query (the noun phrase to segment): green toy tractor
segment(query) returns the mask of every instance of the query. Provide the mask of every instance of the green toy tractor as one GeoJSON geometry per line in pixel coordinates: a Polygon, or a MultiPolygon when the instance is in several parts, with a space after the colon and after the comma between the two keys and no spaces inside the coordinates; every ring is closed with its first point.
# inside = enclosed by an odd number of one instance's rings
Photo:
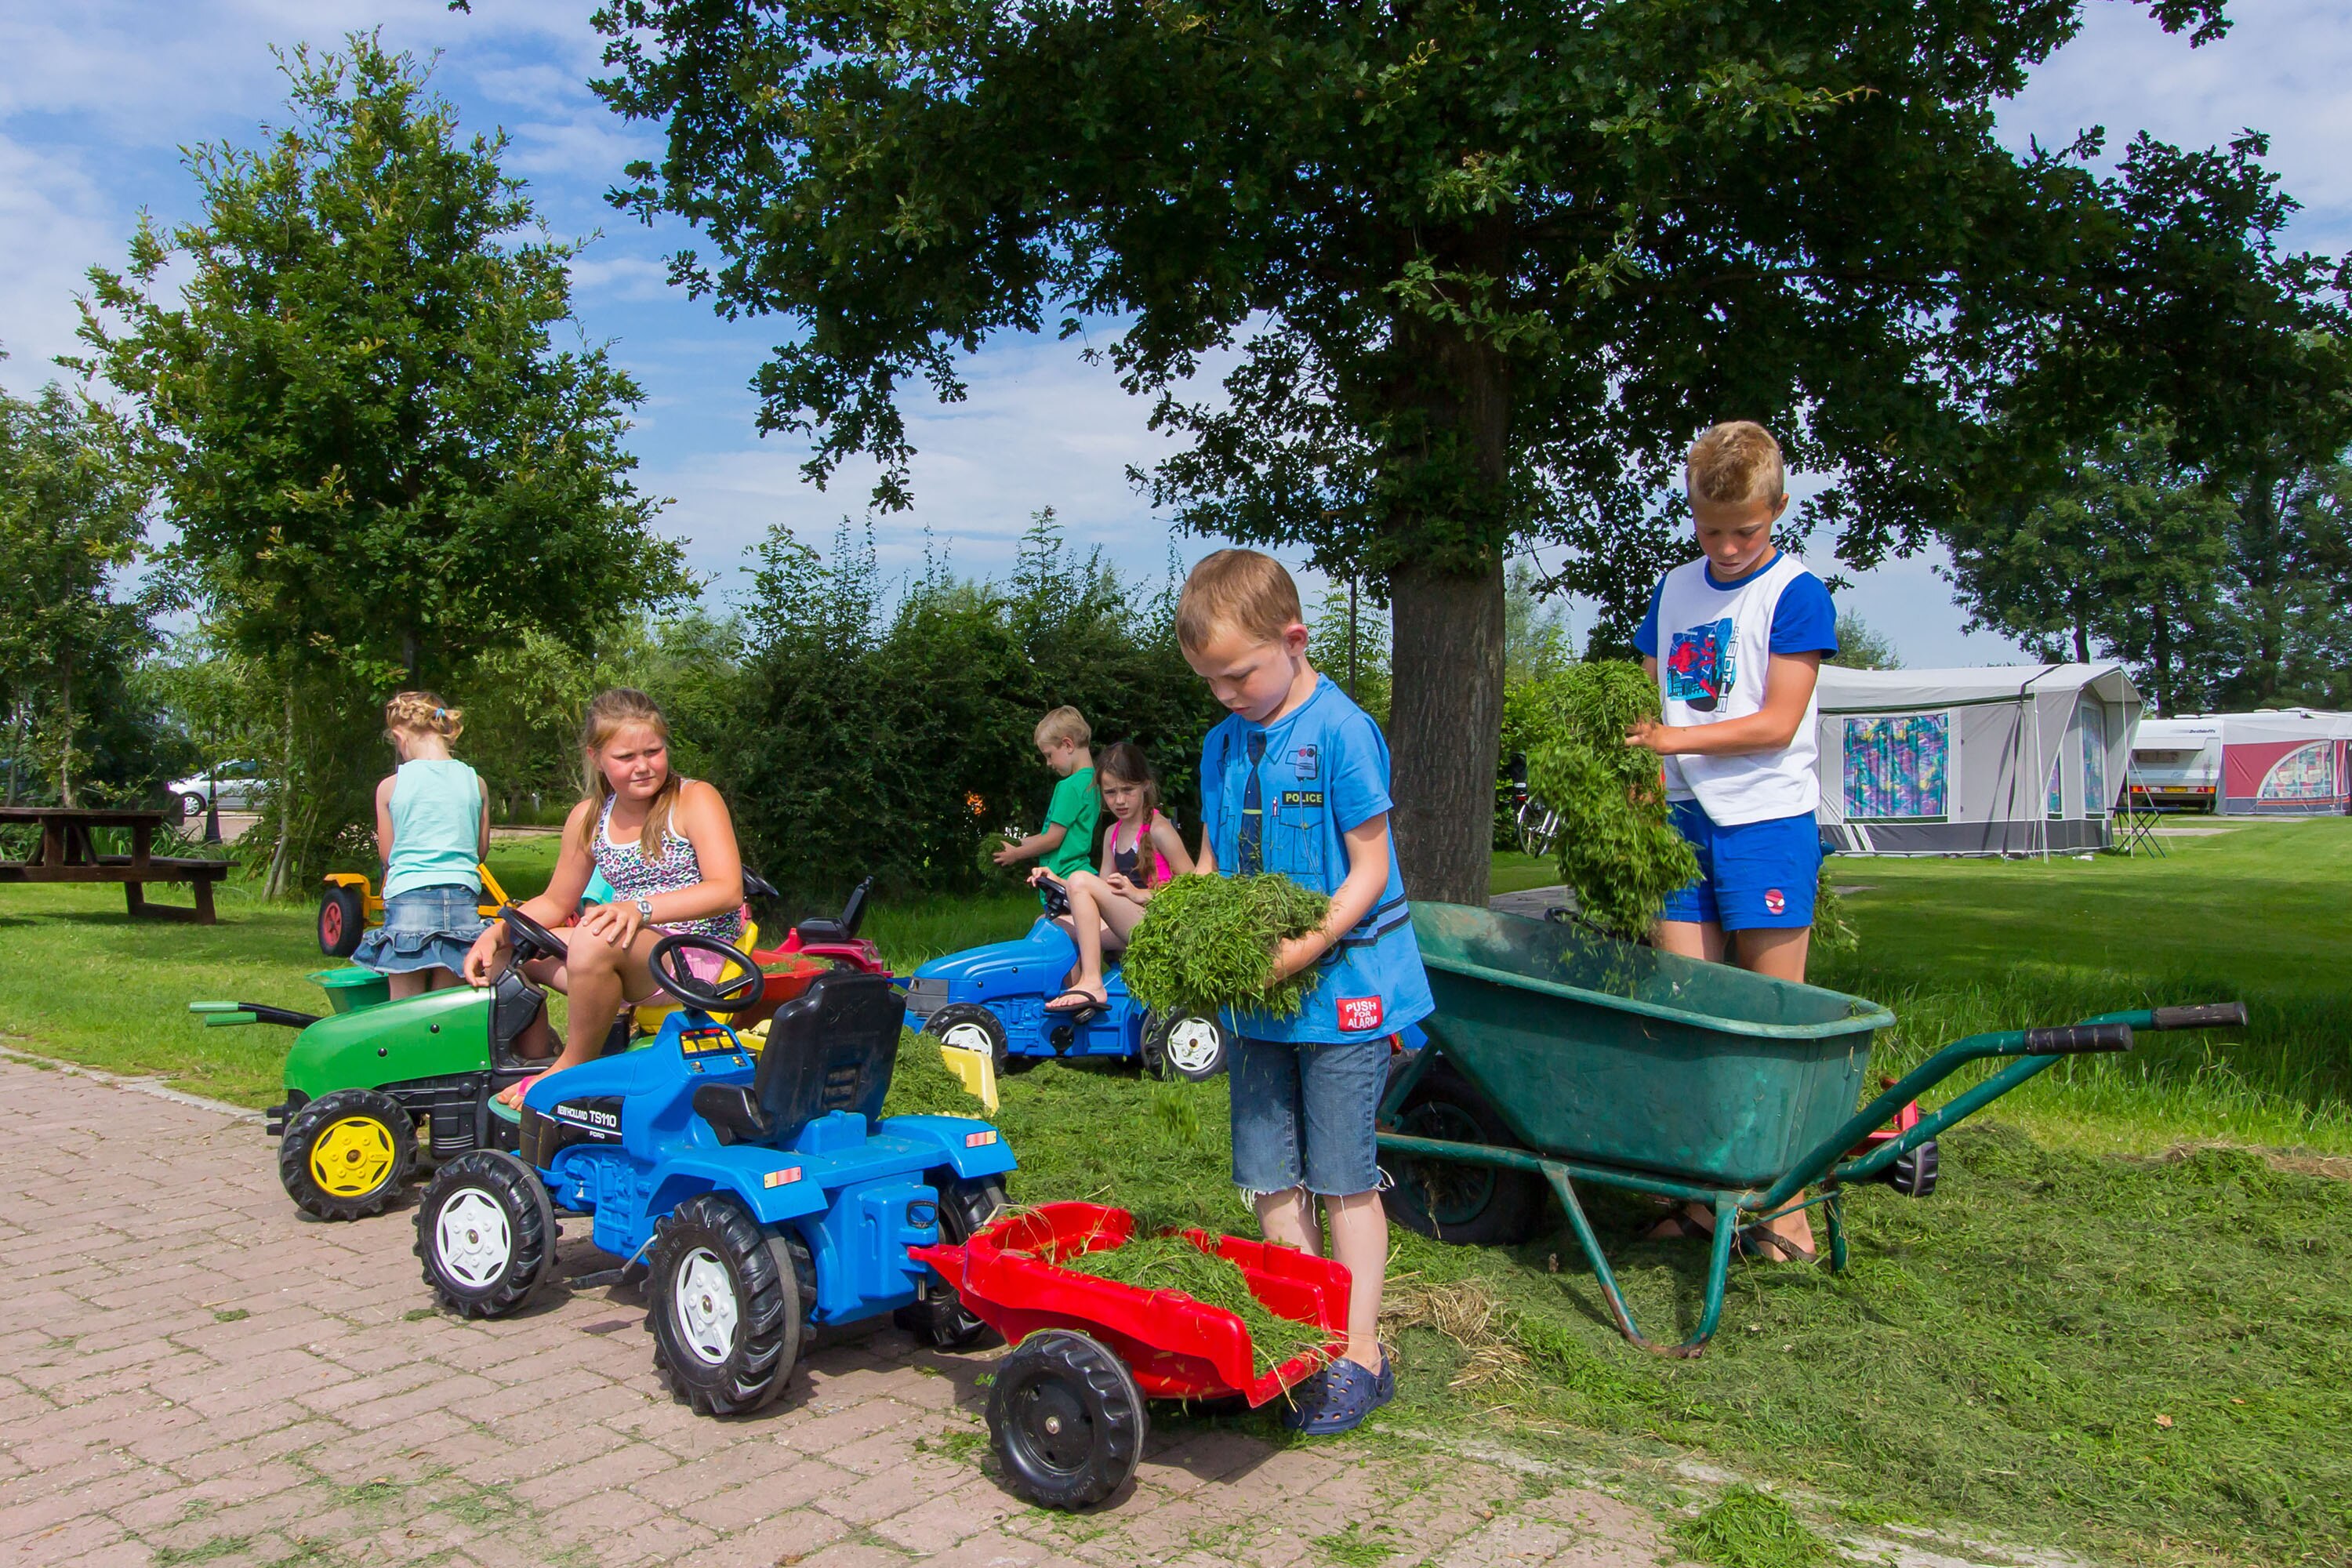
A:
{"type": "MultiPolygon", "coordinates": [[[[271,1023],[300,1030],[283,1069],[287,1099],[268,1111],[268,1131],[279,1139],[280,1181],[299,1207],[323,1219],[353,1220],[383,1212],[418,1158],[417,1132],[426,1129],[434,1160],[474,1148],[515,1148],[515,1124],[490,1104],[494,1095],[545,1065],[519,1058],[513,1045],[543,1007],[545,994],[523,977],[518,963],[489,988],[445,988],[391,1003],[385,976],[359,967],[321,971],[310,976],[327,991],[332,1011],[322,1016],[247,1002],[196,1002],[189,1005],[210,1027],[271,1023]]],[[[615,1024],[616,1046],[627,1044],[626,1018],[615,1024]]]]}

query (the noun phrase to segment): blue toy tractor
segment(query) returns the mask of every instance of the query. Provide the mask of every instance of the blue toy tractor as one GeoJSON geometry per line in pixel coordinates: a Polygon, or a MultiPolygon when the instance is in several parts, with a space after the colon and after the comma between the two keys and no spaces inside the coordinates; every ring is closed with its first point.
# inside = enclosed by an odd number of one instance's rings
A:
{"type": "MultiPolygon", "coordinates": [[[[763,979],[753,959],[709,938],[681,933],[656,946],[654,975],[682,1005],[648,1046],[547,1076],[525,1093],[516,1153],[477,1148],[444,1162],[424,1192],[415,1224],[425,1278],[445,1305],[465,1317],[499,1316],[520,1309],[552,1270],[559,1210],[590,1215],[595,1246],[624,1259],[625,1274],[646,1263],[656,1364],[680,1400],[709,1415],[760,1409],[780,1393],[814,1327],[889,1316],[938,1345],[969,1344],[986,1330],[908,1248],[967,1238],[1004,1205],[1003,1177],[1016,1163],[995,1129],[979,1121],[943,1116],[880,1117],[898,1044],[903,1003],[887,976],[835,968],[776,1011],[757,1050],[712,1016],[756,1005],[763,979]],[[740,965],[734,978],[708,988],[677,961],[696,948],[740,965]]],[[[505,909],[520,957],[561,951],[561,943],[526,914],[505,909]]]]}
{"type": "Polygon", "coordinates": [[[1050,1058],[1138,1058],[1146,1070],[1169,1079],[1202,1079],[1225,1070],[1227,1038],[1219,1019],[1188,1013],[1160,1019],[1129,995],[1115,960],[1106,968],[1107,1004],[1069,1011],[1047,1011],[1045,1003],[1065,994],[1065,979],[1078,962],[1075,940],[1049,918],[1040,918],[1023,939],[970,949],[926,963],[916,970],[907,988],[908,1024],[947,1045],[989,1055],[999,1076],[1050,1058]]]}

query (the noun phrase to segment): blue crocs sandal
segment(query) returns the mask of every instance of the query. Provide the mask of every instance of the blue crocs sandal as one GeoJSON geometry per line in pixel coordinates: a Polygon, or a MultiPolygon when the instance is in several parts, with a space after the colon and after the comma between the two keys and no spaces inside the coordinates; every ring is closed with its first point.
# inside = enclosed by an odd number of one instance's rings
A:
{"type": "Polygon", "coordinates": [[[1283,1423],[1288,1429],[1308,1436],[1336,1435],[1352,1430],[1394,1395],[1393,1366],[1384,1351],[1382,1370],[1377,1374],[1345,1358],[1322,1370],[1297,1388],[1297,1402],[1283,1413],[1283,1423]]]}

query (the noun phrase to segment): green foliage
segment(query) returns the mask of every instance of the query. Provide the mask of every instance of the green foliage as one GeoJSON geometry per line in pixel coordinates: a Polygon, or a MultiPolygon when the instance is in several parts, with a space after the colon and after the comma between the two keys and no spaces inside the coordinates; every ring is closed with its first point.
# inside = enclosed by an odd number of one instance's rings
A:
{"type": "Polygon", "coordinates": [[[1276,1316],[1255,1299],[1239,1268],[1224,1258],[1205,1254],[1181,1236],[1137,1237],[1118,1247],[1064,1258],[1062,1268],[1150,1290],[1178,1290],[1210,1307],[1231,1312],[1240,1318],[1251,1339],[1254,1373],[1260,1375],[1298,1356],[1320,1353],[1329,1336],[1318,1326],[1276,1316]]]}
{"type": "Polygon", "coordinates": [[[1627,746],[1624,738],[1635,723],[1660,715],[1657,684],[1638,666],[1611,661],[1573,665],[1532,687],[1528,772],[1531,795],[1559,813],[1564,824],[1555,848],[1561,874],[1587,917],[1608,931],[1630,936],[1646,931],[1668,895],[1697,876],[1696,856],[1670,820],[1657,755],[1645,749],[1627,746]]]}
{"type": "Polygon", "coordinates": [[[1829,1560],[1833,1554],[1829,1543],[1804,1525],[1782,1500],[1745,1485],[1734,1485],[1695,1519],[1679,1523],[1671,1533],[1691,1557],[1727,1568],[1802,1568],[1829,1560]]]}
{"type": "Polygon", "coordinates": [[[365,808],[380,752],[365,745],[376,705],[394,685],[450,686],[482,654],[520,646],[533,628],[583,649],[634,609],[685,589],[677,547],[650,533],[655,504],[632,489],[624,437],[639,390],[599,349],[557,346],[572,330],[567,270],[579,247],[529,236],[537,220],[520,183],[502,172],[503,138],[465,138],[415,60],[355,34],[339,54],[286,56],[290,118],[261,148],[204,144],[187,157],[205,216],[167,234],[142,222],[124,272],[93,269],[79,367],[125,395],[131,444],[159,487],[177,531],[163,558],[220,646],[265,667],[284,725],[270,833],[279,840],[272,888],[304,884],[365,808]]]}
{"type": "Polygon", "coordinates": [[[148,617],[158,603],[149,595],[115,596],[121,574],[141,557],[147,491],[143,478],[121,460],[111,421],[102,410],[77,402],[53,383],[30,401],[0,393],[0,582],[7,585],[6,611],[0,617],[0,752],[5,759],[5,798],[12,803],[32,793],[72,805],[85,779],[95,773],[105,793],[141,793],[159,771],[152,746],[142,746],[124,685],[136,660],[155,640],[148,617]]]}
{"type": "Polygon", "coordinates": [[[1838,614],[1834,634],[1838,646],[1837,654],[1822,662],[1853,669],[1889,670],[1903,668],[1903,662],[1891,638],[1864,621],[1858,614],[1849,610],[1838,614]]]}
{"type": "Polygon", "coordinates": [[[831,898],[868,872],[898,888],[963,889],[1016,876],[985,861],[992,833],[1041,819],[1055,777],[1042,767],[1033,741],[1035,721],[1055,705],[1076,705],[1091,724],[1097,747],[1125,738],[1143,747],[1160,775],[1163,808],[1181,819],[1194,803],[1200,740],[1223,711],[1183,660],[1172,636],[1172,594],[1133,591],[1093,553],[1071,552],[1048,510],[1030,528],[1010,583],[960,580],[936,560],[888,605],[869,531],[837,533],[829,558],[779,528],[764,543],[745,610],[744,686],[727,711],[727,743],[712,756],[713,775],[727,794],[753,863],[782,889],[831,898]]]}
{"type": "MultiPolygon", "coordinates": [[[[2152,404],[2173,410],[2184,451],[2231,450],[2260,403],[2333,405],[2348,378],[2334,265],[2279,243],[2292,207],[2262,167],[2259,136],[2200,154],[2158,143],[2005,146],[1996,110],[2081,28],[2085,0],[1621,0],[1583,6],[1525,0],[1433,8],[1212,0],[973,6],[854,0],[816,7],[606,0],[607,101],[667,138],[616,198],[645,220],[673,214],[705,232],[716,255],[681,254],[676,273],[728,317],[780,315],[758,383],[763,427],[807,437],[813,477],[871,456],[880,504],[910,505],[905,395],[964,395],[961,358],[996,332],[1081,333],[1176,440],[1147,482],[1190,532],[1309,551],[1318,570],[1384,584],[1416,646],[1398,647],[1395,711],[1405,876],[1420,891],[1467,898],[1486,826],[1459,805],[1484,795],[1503,663],[1496,618],[1460,612],[1522,541],[1564,549],[1558,586],[1600,603],[1591,651],[1615,657],[1675,540],[1661,504],[1696,426],[1716,410],[1772,424],[1797,468],[1832,479],[1790,528],[1825,527],[1855,566],[1918,542],[2038,447],[2109,429],[2152,404]]],[[[2220,0],[2158,0],[2164,26],[2219,36],[2220,0]]]]}
{"type": "Polygon", "coordinates": [[[1277,874],[1181,877],[1156,892],[1130,939],[1122,967],[1129,992],[1162,1017],[1182,1012],[1218,1016],[1228,1008],[1281,1017],[1296,1016],[1321,976],[1314,964],[1276,982],[1274,973],[1277,943],[1318,929],[1329,910],[1329,898],[1277,874]]]}

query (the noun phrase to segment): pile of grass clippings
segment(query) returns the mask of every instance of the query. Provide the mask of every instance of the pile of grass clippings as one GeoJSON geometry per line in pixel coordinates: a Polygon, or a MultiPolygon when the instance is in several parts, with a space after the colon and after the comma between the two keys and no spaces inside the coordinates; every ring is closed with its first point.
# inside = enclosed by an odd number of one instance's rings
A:
{"type": "Polygon", "coordinates": [[[1315,966],[1276,982],[1273,973],[1277,943],[1318,929],[1328,910],[1329,899],[1277,873],[1240,876],[1184,876],[1158,889],[1130,940],[1122,966],[1128,991],[1162,1017],[1183,1012],[1215,1016],[1227,1008],[1283,1017],[1295,1016],[1320,976],[1315,966]]]}
{"type": "Polygon", "coordinates": [[[1804,1568],[1831,1560],[1835,1555],[1829,1542],[1805,1527],[1783,1500],[1744,1485],[1734,1485],[1714,1505],[1674,1529],[1673,1536],[1689,1556],[1727,1568],[1804,1568]]]}
{"type": "Polygon", "coordinates": [[[1657,685],[1637,664],[1598,660],[1569,667],[1541,682],[1539,741],[1528,750],[1529,790],[1563,819],[1556,850],[1560,873],[1587,918],[1607,931],[1631,938],[1647,932],[1668,895],[1697,877],[1695,853],[1671,822],[1657,756],[1647,749],[1625,745],[1625,734],[1639,721],[1661,714],[1657,685]]]}
{"type": "Polygon", "coordinates": [[[1178,1290],[1206,1305],[1235,1314],[1251,1336],[1254,1373],[1260,1376],[1300,1355],[1320,1356],[1327,1347],[1328,1332],[1318,1326],[1280,1317],[1263,1306],[1251,1292],[1239,1268],[1228,1260],[1204,1253],[1181,1236],[1136,1237],[1118,1247],[1066,1257],[1060,1268],[1149,1290],[1178,1290]]]}

